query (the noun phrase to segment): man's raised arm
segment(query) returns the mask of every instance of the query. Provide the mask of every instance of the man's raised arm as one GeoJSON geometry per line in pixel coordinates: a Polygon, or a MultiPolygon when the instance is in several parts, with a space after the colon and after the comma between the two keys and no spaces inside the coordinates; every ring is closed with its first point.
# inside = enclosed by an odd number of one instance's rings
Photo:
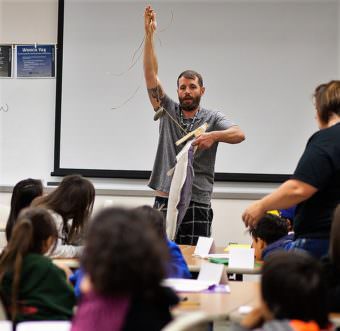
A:
{"type": "Polygon", "coordinates": [[[145,32],[144,53],[144,74],[149,97],[154,110],[157,110],[161,105],[161,101],[164,96],[164,91],[160,84],[158,77],[158,65],[154,47],[154,34],[156,30],[156,14],[150,6],[145,8],[144,17],[145,32]]]}

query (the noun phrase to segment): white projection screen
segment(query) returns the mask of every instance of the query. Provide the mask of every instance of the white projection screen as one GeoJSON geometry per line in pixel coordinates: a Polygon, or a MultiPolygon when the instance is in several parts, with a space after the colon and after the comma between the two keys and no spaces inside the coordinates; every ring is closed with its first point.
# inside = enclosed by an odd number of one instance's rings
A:
{"type": "MultiPolygon", "coordinates": [[[[242,128],[246,135],[246,140],[239,145],[219,144],[216,168],[216,180],[261,181],[279,181],[292,173],[310,135],[317,130],[312,99],[313,90],[318,84],[335,78],[337,73],[338,30],[337,3],[333,1],[154,1],[152,5],[157,13],[158,31],[155,41],[159,66],[159,76],[166,93],[177,101],[176,82],[178,74],[186,69],[194,69],[202,74],[206,91],[201,101],[203,107],[221,111],[242,128]]],[[[142,44],[144,35],[143,16],[146,3],[142,1],[59,0],[59,22],[55,145],[55,166],[53,175],[64,175],[76,171],[87,176],[100,177],[147,178],[152,167],[157,146],[159,122],[153,122],[153,110],[149,102],[143,77],[142,44]]]]}

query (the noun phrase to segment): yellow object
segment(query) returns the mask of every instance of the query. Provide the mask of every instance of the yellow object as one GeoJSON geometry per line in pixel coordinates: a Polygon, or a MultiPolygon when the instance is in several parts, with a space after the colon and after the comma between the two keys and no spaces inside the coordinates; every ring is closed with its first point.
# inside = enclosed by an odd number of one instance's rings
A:
{"type": "Polygon", "coordinates": [[[277,210],[270,210],[272,211],[267,211],[267,214],[272,214],[273,215],[280,216],[280,212],[277,210]]]}
{"type": "Polygon", "coordinates": [[[251,245],[249,244],[240,244],[232,243],[234,244],[230,244],[223,250],[225,251],[229,251],[230,248],[251,248],[251,245]]]}

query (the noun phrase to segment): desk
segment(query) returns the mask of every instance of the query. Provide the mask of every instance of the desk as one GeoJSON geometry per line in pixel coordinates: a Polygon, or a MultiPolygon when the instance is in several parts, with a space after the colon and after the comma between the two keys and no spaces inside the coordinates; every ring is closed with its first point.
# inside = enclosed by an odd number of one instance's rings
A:
{"type": "Polygon", "coordinates": [[[53,258],[52,260],[58,263],[61,263],[65,265],[71,269],[75,269],[79,268],[80,264],[79,259],[73,258],[53,258]]]}
{"type": "MultiPolygon", "coordinates": [[[[207,260],[193,255],[194,249],[195,251],[195,246],[185,245],[179,245],[181,251],[187,264],[190,271],[193,272],[199,272],[202,264],[207,263],[211,263],[207,260]]],[[[228,273],[243,274],[259,274],[261,270],[260,267],[250,268],[251,269],[230,268],[226,265],[226,269],[228,273]]],[[[53,259],[59,262],[64,264],[70,268],[73,269],[79,268],[79,260],[74,258],[57,258],[53,259]]],[[[217,253],[223,253],[224,247],[217,247],[216,250],[217,253]]]]}
{"type": "Polygon", "coordinates": [[[189,298],[185,301],[183,301],[177,306],[173,310],[174,315],[177,315],[195,311],[201,311],[207,314],[214,319],[228,319],[233,312],[238,310],[239,307],[243,305],[253,305],[259,302],[259,283],[255,282],[229,282],[229,284],[231,291],[230,293],[180,293],[179,296],[189,298]]]}
{"type": "MultiPolygon", "coordinates": [[[[180,248],[186,262],[190,271],[193,272],[199,272],[202,264],[207,263],[211,263],[206,259],[204,259],[193,255],[195,248],[195,246],[185,245],[179,245],[180,248]]],[[[226,270],[228,273],[243,274],[260,274],[262,268],[258,267],[246,269],[234,268],[230,268],[226,265],[226,270]]],[[[217,247],[216,249],[216,253],[225,253],[223,247],[217,247]]]]}

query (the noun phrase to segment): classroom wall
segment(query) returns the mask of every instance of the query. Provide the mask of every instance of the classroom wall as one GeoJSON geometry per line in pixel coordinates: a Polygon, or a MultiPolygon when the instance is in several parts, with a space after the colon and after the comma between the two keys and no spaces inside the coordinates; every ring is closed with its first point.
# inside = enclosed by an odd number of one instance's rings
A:
{"type": "MultiPolygon", "coordinates": [[[[13,184],[24,177],[32,177],[50,179],[50,173],[53,168],[55,97],[55,79],[7,79],[0,81],[0,106],[7,103],[9,107],[8,113],[0,112],[1,131],[0,136],[0,159],[1,163],[0,170],[0,184],[13,184]]],[[[57,43],[57,0],[0,0],[0,43],[57,43]]]]}
{"type": "MultiPolygon", "coordinates": [[[[243,211],[253,200],[235,199],[212,199],[212,205],[214,212],[214,218],[212,230],[212,235],[215,239],[216,245],[223,246],[229,242],[250,243],[250,238],[241,220],[241,215],[243,211]]],[[[116,206],[134,207],[146,204],[151,206],[153,203],[153,197],[123,196],[101,195],[97,193],[94,208],[94,213],[95,213],[102,208],[109,205],[116,206]]],[[[4,242],[4,235],[3,230],[5,226],[9,210],[8,206],[10,205],[11,193],[7,192],[8,193],[0,193],[0,249],[1,247],[1,242],[4,242]]]]}
{"type": "MultiPolygon", "coordinates": [[[[42,178],[46,181],[51,180],[55,181],[59,178],[51,178],[50,173],[53,169],[55,94],[55,79],[49,79],[15,80],[0,81],[0,106],[11,100],[8,113],[0,112],[0,185],[11,186],[20,180],[27,177],[42,178]],[[40,123],[39,130],[35,130],[37,121],[40,123]]],[[[57,43],[57,0],[0,0],[0,43],[57,43]]],[[[234,192],[235,187],[239,190],[239,194],[233,194],[220,198],[214,198],[212,202],[215,214],[213,228],[213,234],[218,245],[222,245],[230,241],[245,242],[249,241],[249,237],[245,234],[241,218],[242,211],[256,197],[247,195],[251,192],[257,191],[257,198],[271,191],[276,185],[261,186],[260,184],[242,183],[238,184],[222,183],[216,183],[215,191],[221,189],[234,192]]],[[[114,204],[121,204],[129,206],[136,206],[142,204],[152,204],[151,192],[144,191],[134,196],[125,196],[117,193],[96,195],[95,211],[104,205],[105,201],[112,200],[114,204]]],[[[0,205],[9,206],[11,192],[0,192],[0,205]]],[[[106,181],[107,186],[128,182],[131,187],[131,182],[111,179],[106,181]]],[[[340,24],[338,20],[338,28],[339,48],[338,55],[339,63],[338,71],[340,75],[340,24]]],[[[338,3],[338,13],[340,18],[340,3],[338,3]]],[[[145,182],[139,185],[145,186],[145,182]]]]}
{"type": "MultiPolygon", "coordinates": [[[[6,113],[0,111],[0,185],[13,185],[20,179],[31,176],[41,178],[46,181],[55,181],[59,179],[51,177],[50,173],[53,169],[54,135],[55,79],[15,79],[11,80],[0,80],[0,106],[7,103],[10,110],[6,113]]],[[[57,43],[57,0],[0,0],[0,43],[12,42],[21,43],[57,43]]],[[[340,27],[338,19],[338,48],[340,47],[340,27]]],[[[338,70],[340,74],[340,49],[337,58],[339,62],[338,70]]],[[[316,124],[311,122],[311,131],[316,130],[316,124]]],[[[109,179],[107,183],[116,183],[115,179],[109,179]]],[[[309,109],[305,109],[305,114],[309,113],[309,109]]],[[[314,121],[311,117],[305,121],[314,121]]],[[[300,147],[303,148],[304,141],[300,147]]],[[[337,7],[340,8],[340,2],[337,7]]]]}

